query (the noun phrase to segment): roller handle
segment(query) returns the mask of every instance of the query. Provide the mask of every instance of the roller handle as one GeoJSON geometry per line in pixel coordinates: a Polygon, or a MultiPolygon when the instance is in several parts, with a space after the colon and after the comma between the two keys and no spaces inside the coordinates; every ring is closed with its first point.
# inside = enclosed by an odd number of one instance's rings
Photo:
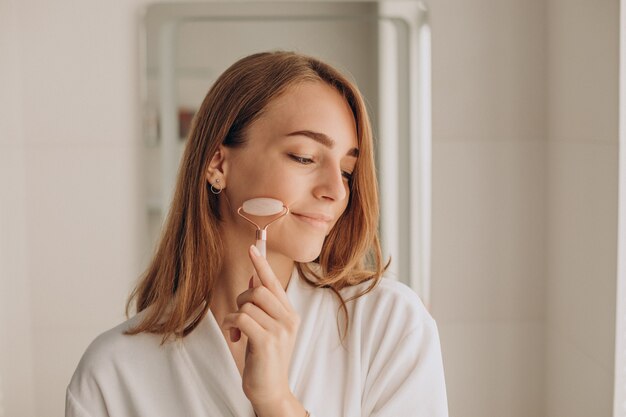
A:
{"type": "Polygon", "coordinates": [[[265,257],[266,259],[266,241],[264,240],[257,239],[256,242],[256,247],[259,251],[264,259],[265,257]]]}
{"type": "MultiPolygon", "coordinates": [[[[255,245],[261,254],[262,258],[266,258],[266,240],[257,239],[255,245]]],[[[253,287],[257,287],[261,285],[262,285],[260,280],[258,276],[255,271],[253,278],[253,287]]]]}

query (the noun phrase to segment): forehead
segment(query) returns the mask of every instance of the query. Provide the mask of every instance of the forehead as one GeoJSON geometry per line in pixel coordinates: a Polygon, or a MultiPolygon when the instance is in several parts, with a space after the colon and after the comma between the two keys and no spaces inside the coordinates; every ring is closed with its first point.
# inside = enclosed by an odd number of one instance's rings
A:
{"type": "Polygon", "coordinates": [[[334,140],[338,147],[345,148],[352,148],[357,147],[356,123],[351,108],[343,96],[334,88],[323,82],[305,82],[290,87],[282,94],[272,100],[266,107],[259,119],[251,125],[251,130],[264,130],[272,136],[283,135],[296,131],[307,130],[323,133],[334,140]]]}

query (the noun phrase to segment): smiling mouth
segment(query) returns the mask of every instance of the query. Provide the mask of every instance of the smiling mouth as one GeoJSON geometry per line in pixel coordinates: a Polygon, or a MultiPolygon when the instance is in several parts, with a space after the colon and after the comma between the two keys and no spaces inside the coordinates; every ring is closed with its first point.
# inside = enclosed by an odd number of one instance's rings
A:
{"type": "Polygon", "coordinates": [[[325,216],[321,216],[304,214],[300,214],[292,212],[291,214],[295,216],[299,220],[322,230],[327,230],[331,223],[331,219],[325,216]]]}

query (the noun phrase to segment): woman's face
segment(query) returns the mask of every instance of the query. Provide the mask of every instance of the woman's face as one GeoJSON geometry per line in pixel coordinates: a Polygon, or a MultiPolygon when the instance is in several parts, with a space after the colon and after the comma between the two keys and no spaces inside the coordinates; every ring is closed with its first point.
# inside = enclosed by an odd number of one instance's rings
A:
{"type": "MultiPolygon", "coordinates": [[[[224,155],[223,168],[226,203],[222,199],[220,207],[226,227],[248,242],[254,242],[254,227],[235,213],[245,200],[258,197],[268,197],[280,200],[290,209],[289,214],[269,226],[267,250],[299,262],[313,261],[320,253],[325,237],[346,209],[349,197],[349,179],[354,169],[358,152],[355,122],[350,107],[336,90],[322,82],[307,82],[291,88],[268,105],[261,117],[251,124],[246,134],[246,144],[238,148],[222,148],[224,155]]],[[[263,227],[272,217],[250,217],[263,227]]]]}

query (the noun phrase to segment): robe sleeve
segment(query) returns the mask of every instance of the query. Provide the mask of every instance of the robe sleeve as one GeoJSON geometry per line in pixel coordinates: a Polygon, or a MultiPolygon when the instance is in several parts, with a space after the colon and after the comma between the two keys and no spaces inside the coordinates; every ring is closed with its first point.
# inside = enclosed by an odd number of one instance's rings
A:
{"type": "Polygon", "coordinates": [[[105,402],[100,385],[93,375],[91,370],[79,365],[75,374],[66,391],[66,398],[65,417],[109,417],[109,411],[105,402]]]}
{"type": "Polygon", "coordinates": [[[438,331],[433,317],[427,316],[418,326],[394,341],[386,340],[376,351],[365,381],[362,403],[362,417],[448,417],[448,409],[443,366],[438,331]]]}
{"type": "Polygon", "coordinates": [[[69,387],[66,392],[66,400],[65,413],[65,417],[92,417],[88,413],[80,404],[71,392],[69,387]]]}

